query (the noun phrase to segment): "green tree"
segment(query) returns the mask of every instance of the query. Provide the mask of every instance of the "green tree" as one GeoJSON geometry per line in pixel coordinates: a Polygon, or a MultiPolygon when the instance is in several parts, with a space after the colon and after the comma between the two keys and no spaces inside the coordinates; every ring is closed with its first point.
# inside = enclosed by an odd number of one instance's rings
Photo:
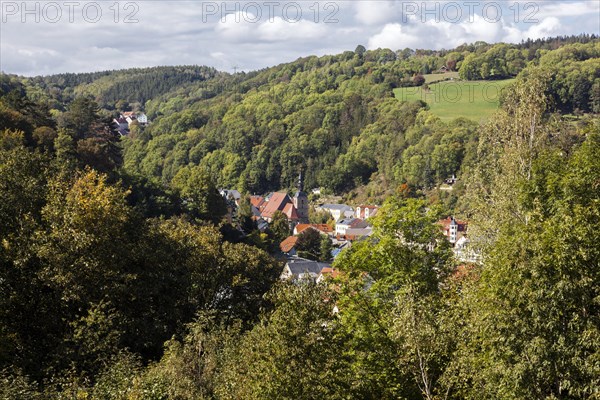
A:
{"type": "Polygon", "coordinates": [[[598,193],[593,184],[600,176],[600,137],[597,131],[589,134],[584,144],[570,157],[555,147],[540,152],[533,162],[530,179],[513,182],[520,190],[519,213],[527,213],[528,219],[497,219],[498,237],[489,250],[479,283],[463,295],[467,321],[460,335],[468,340],[459,343],[452,381],[457,388],[457,394],[462,398],[483,398],[491,396],[505,398],[594,398],[600,385],[597,351],[600,345],[600,331],[597,302],[600,276],[595,266],[600,255],[598,251],[598,193]]]}
{"type": "Polygon", "coordinates": [[[313,260],[319,260],[321,257],[320,249],[321,251],[321,234],[317,230],[310,228],[306,229],[298,235],[298,240],[296,246],[299,256],[313,260]]]}
{"type": "Polygon", "coordinates": [[[192,216],[216,223],[220,222],[227,211],[225,201],[218,191],[213,181],[206,170],[200,167],[182,168],[173,179],[173,185],[179,192],[184,201],[185,206],[192,216]]]}
{"type": "Polygon", "coordinates": [[[289,236],[291,232],[289,224],[287,217],[284,213],[280,211],[276,211],[273,215],[272,220],[269,224],[269,229],[272,233],[274,242],[277,247],[283,240],[289,236]]]}
{"type": "Polygon", "coordinates": [[[251,399],[255,398],[270,399],[338,399],[347,398],[348,389],[346,376],[350,373],[343,353],[344,338],[340,333],[338,320],[333,312],[335,294],[327,289],[325,285],[306,284],[306,285],[288,285],[276,287],[269,295],[275,307],[272,312],[264,313],[260,323],[242,337],[234,348],[229,351],[218,380],[217,397],[226,398],[251,399]]]}
{"type": "Polygon", "coordinates": [[[239,224],[241,228],[246,234],[250,234],[252,232],[257,229],[257,225],[253,217],[252,206],[249,195],[243,195],[239,202],[238,215],[239,224]]]}
{"type": "Polygon", "coordinates": [[[441,393],[442,387],[438,382],[443,372],[448,351],[448,341],[436,321],[443,312],[441,306],[441,288],[451,268],[451,255],[448,244],[436,223],[438,216],[436,209],[428,208],[423,200],[390,198],[374,218],[374,233],[370,240],[358,242],[335,259],[334,267],[339,268],[347,279],[340,302],[342,325],[350,336],[349,348],[355,375],[353,381],[353,396],[359,398],[430,398],[441,393]]]}
{"type": "Polygon", "coordinates": [[[331,262],[332,260],[332,254],[333,247],[332,240],[326,235],[321,235],[320,249],[319,252],[320,255],[319,260],[323,262],[331,262]]]}

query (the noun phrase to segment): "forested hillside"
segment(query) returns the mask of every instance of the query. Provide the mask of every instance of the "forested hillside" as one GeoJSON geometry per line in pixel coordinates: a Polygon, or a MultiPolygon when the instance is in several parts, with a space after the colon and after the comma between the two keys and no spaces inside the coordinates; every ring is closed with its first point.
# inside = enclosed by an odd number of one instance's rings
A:
{"type": "Polygon", "coordinates": [[[304,58],[260,71],[232,75],[197,67],[30,78],[0,76],[0,399],[596,399],[600,394],[600,44],[594,37],[570,37],[512,45],[477,43],[449,51],[366,50],[362,47],[338,55],[304,58]],[[280,282],[283,263],[273,256],[290,230],[287,219],[260,233],[246,197],[233,224],[226,220],[227,204],[216,188],[225,187],[259,193],[292,187],[301,169],[309,188],[319,186],[348,197],[359,192],[384,204],[371,220],[374,234],[343,251],[332,264],[337,274],[320,282],[280,282]],[[421,101],[403,102],[393,97],[393,88],[423,84],[421,74],[439,71],[441,67],[460,73],[475,63],[487,64],[493,52],[510,52],[518,62],[499,75],[515,78],[502,94],[499,110],[484,122],[458,118],[444,123],[421,101]],[[470,243],[482,257],[476,262],[458,262],[437,221],[454,213],[468,216],[470,243]],[[129,103],[146,112],[152,122],[121,138],[111,121],[129,103]],[[117,98],[119,82],[145,89],[117,98]],[[453,174],[459,177],[451,192],[439,190],[440,183],[453,174]],[[174,82],[169,90],[158,77],[164,72],[174,82]]]}
{"type": "Polygon", "coordinates": [[[224,75],[213,68],[198,66],[181,66],[179,67],[163,67],[143,68],[75,74],[71,73],[35,77],[27,80],[29,98],[46,101],[50,106],[59,110],[63,110],[65,104],[69,103],[79,96],[91,96],[101,107],[111,110],[124,104],[131,103],[141,107],[149,100],[171,91],[175,88],[190,83],[199,82],[224,75]]]}
{"type": "Polygon", "coordinates": [[[371,178],[389,187],[406,182],[417,189],[429,189],[453,174],[460,176],[473,155],[477,124],[464,120],[443,124],[426,111],[428,105],[417,102],[401,104],[392,97],[394,87],[417,84],[414,77],[450,64],[462,72],[486,57],[502,60],[507,48],[519,55],[521,61],[501,76],[517,76],[539,67],[558,76],[546,90],[553,100],[555,109],[564,113],[597,113],[600,106],[598,66],[600,43],[568,45],[556,51],[538,51],[530,61],[531,51],[508,45],[480,46],[472,53],[449,52],[443,55],[410,55],[404,59],[388,50],[347,52],[338,56],[312,57],[269,69],[248,77],[236,77],[241,81],[211,100],[200,100],[187,93],[164,96],[148,103],[148,111],[157,120],[139,138],[124,141],[126,168],[169,182],[183,169],[199,167],[209,170],[219,186],[259,193],[292,186],[299,170],[305,170],[307,187],[324,187],[339,193],[367,184],[371,178]]]}

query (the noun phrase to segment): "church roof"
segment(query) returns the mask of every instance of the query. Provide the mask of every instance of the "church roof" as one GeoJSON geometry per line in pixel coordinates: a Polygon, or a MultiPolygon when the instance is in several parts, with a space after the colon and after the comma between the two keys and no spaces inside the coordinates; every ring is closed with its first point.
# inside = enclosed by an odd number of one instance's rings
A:
{"type": "Polygon", "coordinates": [[[266,218],[272,218],[274,213],[277,211],[283,211],[287,203],[291,204],[291,200],[288,195],[284,192],[274,192],[268,202],[264,208],[262,212],[262,216],[266,218]]]}
{"type": "Polygon", "coordinates": [[[291,203],[289,203],[284,206],[283,212],[288,218],[288,219],[293,221],[299,219],[297,208],[291,203]]]}

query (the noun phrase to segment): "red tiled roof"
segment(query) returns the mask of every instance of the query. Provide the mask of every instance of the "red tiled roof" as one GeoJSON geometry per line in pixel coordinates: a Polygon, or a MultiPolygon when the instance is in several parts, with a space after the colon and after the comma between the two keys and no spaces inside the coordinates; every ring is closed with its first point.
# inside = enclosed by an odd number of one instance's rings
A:
{"type": "Polygon", "coordinates": [[[274,213],[279,210],[279,211],[283,211],[284,208],[287,203],[291,204],[291,200],[288,195],[284,192],[275,192],[271,197],[266,205],[262,211],[263,217],[268,218],[272,218],[274,213]]]}
{"type": "Polygon", "coordinates": [[[298,240],[298,237],[294,236],[290,236],[280,243],[280,248],[282,252],[287,253],[291,251],[295,246],[298,240]]]}
{"type": "Polygon", "coordinates": [[[329,267],[325,267],[321,270],[320,274],[322,275],[326,275],[334,279],[338,277],[340,274],[339,270],[329,267]]]}
{"type": "Polygon", "coordinates": [[[264,202],[264,198],[261,196],[251,196],[250,198],[251,204],[257,208],[260,208],[261,204],[262,206],[264,202]]]}
{"type": "Polygon", "coordinates": [[[296,230],[297,234],[299,234],[305,230],[309,228],[312,228],[317,230],[322,233],[328,234],[333,232],[332,228],[329,225],[325,224],[299,224],[296,226],[296,230]]]}
{"type": "Polygon", "coordinates": [[[299,218],[296,207],[291,203],[287,203],[283,209],[283,213],[287,216],[289,220],[296,221],[294,220],[299,220],[299,218]]]}
{"type": "MultiPolygon", "coordinates": [[[[451,216],[446,218],[438,221],[438,224],[442,226],[444,230],[448,230],[450,226],[452,220],[451,216]]],[[[455,221],[458,225],[458,231],[462,231],[466,230],[466,227],[468,223],[465,221],[461,221],[457,219],[455,219],[455,221]]]]}

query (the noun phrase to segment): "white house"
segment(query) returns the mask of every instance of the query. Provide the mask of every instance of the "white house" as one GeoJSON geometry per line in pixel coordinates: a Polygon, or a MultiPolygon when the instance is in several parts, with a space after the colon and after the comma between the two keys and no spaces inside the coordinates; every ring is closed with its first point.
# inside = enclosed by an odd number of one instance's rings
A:
{"type": "Polygon", "coordinates": [[[349,218],[353,216],[354,212],[353,208],[344,204],[324,204],[317,208],[319,210],[323,210],[329,212],[336,221],[345,218],[349,218]]]}
{"type": "Polygon", "coordinates": [[[146,124],[148,123],[148,119],[146,115],[147,114],[141,113],[137,115],[137,119],[140,124],[146,124]]]}

